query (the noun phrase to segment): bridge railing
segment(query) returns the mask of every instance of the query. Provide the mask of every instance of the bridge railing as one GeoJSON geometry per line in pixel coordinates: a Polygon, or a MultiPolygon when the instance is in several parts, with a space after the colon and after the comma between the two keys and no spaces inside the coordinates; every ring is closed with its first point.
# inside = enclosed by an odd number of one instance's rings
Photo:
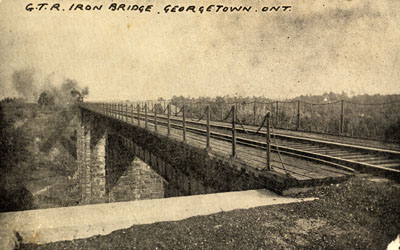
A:
{"type": "MultiPolygon", "coordinates": [[[[181,107],[174,106],[170,103],[163,103],[166,105],[154,104],[156,105],[141,102],[137,103],[90,103],[86,102],[81,104],[82,107],[115,119],[141,127],[141,120],[144,121],[144,128],[149,129],[148,122],[154,123],[154,131],[159,132],[159,118],[166,119],[167,137],[171,136],[171,120],[182,122],[179,127],[182,131],[182,140],[187,143],[187,118],[191,118],[190,124],[197,124],[205,126],[206,145],[205,146],[207,150],[211,150],[211,137],[217,135],[217,132],[211,132],[212,109],[210,104],[202,106],[202,112],[198,113],[198,118],[194,119],[193,113],[190,113],[190,106],[184,105],[181,107]],[[181,119],[175,119],[180,115],[181,119]],[[135,118],[138,122],[135,124],[135,118]],[[171,109],[175,109],[174,113],[171,109]]],[[[241,131],[251,135],[266,136],[266,170],[271,170],[271,147],[270,143],[271,113],[267,111],[262,121],[256,130],[250,130],[243,125],[245,125],[238,116],[238,105],[231,105],[229,112],[221,121],[231,120],[231,157],[237,157],[237,126],[241,126],[241,131]],[[267,133],[259,133],[264,128],[267,133]]]]}
{"type": "Polygon", "coordinates": [[[133,103],[134,109],[144,110],[145,104],[151,110],[157,109],[158,114],[166,114],[166,108],[169,103],[171,116],[182,116],[182,107],[185,106],[185,117],[192,119],[196,119],[202,116],[206,106],[210,106],[210,119],[213,121],[225,121],[226,114],[230,111],[232,105],[235,105],[238,115],[244,124],[249,125],[257,125],[263,119],[264,115],[268,110],[271,114],[271,124],[278,129],[292,130],[342,136],[354,138],[383,140],[391,142],[400,140],[400,133],[395,139],[393,135],[400,127],[400,101],[396,101],[385,103],[359,103],[347,100],[331,101],[324,101],[320,103],[312,103],[298,100],[294,101],[278,101],[270,102],[248,101],[221,102],[181,101],[172,100],[174,101],[146,101],[133,103]]]}

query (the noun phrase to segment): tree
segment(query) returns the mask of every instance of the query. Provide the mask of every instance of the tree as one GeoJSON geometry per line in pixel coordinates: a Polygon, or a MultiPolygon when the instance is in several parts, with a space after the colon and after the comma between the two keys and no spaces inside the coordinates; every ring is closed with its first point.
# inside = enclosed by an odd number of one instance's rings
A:
{"type": "Polygon", "coordinates": [[[25,130],[21,127],[15,128],[14,124],[17,119],[13,113],[9,110],[6,115],[3,108],[3,103],[0,101],[0,212],[24,210],[33,208],[33,195],[22,185],[23,177],[23,173],[27,171],[26,166],[31,165],[27,162],[33,157],[29,149],[30,140],[25,130]]]}
{"type": "Polygon", "coordinates": [[[42,92],[39,97],[38,102],[39,105],[43,107],[44,106],[53,106],[54,104],[54,97],[50,95],[45,92],[42,92]]]}
{"type": "Polygon", "coordinates": [[[400,117],[399,119],[396,123],[392,124],[386,129],[384,135],[385,133],[385,139],[389,141],[394,141],[398,143],[400,143],[400,117]]]}

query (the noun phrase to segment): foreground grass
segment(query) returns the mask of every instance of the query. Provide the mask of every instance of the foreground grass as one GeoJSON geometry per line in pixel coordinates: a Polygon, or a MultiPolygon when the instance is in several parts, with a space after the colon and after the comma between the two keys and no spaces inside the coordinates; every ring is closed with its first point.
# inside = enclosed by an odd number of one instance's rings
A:
{"type": "MultiPolygon", "coordinates": [[[[105,236],[97,236],[85,239],[40,245],[23,245],[20,249],[384,249],[400,232],[400,185],[389,181],[377,182],[372,181],[370,176],[363,175],[354,177],[343,183],[312,190],[296,197],[317,197],[321,199],[310,202],[296,203],[225,212],[207,216],[199,216],[176,222],[165,222],[133,226],[129,229],[119,230],[105,236]]],[[[168,213],[161,208],[159,212],[168,213]]]]}

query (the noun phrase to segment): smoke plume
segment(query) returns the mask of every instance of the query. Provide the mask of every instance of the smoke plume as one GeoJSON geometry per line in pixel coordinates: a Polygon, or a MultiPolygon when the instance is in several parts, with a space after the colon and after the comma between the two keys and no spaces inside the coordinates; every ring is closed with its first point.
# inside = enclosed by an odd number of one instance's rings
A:
{"type": "Polygon", "coordinates": [[[54,82],[54,78],[52,74],[48,76],[42,81],[38,81],[36,77],[34,69],[23,69],[19,70],[15,70],[12,76],[12,84],[14,88],[23,99],[27,102],[38,102],[40,96],[48,98],[52,100],[51,102],[58,106],[64,106],[73,103],[87,95],[89,92],[88,87],[80,87],[77,81],[72,79],[66,78],[62,82],[58,84],[54,82]]]}
{"type": "Polygon", "coordinates": [[[12,76],[12,83],[14,88],[18,93],[20,95],[28,102],[34,102],[36,101],[38,96],[38,92],[34,81],[34,73],[36,72],[32,69],[24,69],[20,70],[15,70],[12,76]]]}

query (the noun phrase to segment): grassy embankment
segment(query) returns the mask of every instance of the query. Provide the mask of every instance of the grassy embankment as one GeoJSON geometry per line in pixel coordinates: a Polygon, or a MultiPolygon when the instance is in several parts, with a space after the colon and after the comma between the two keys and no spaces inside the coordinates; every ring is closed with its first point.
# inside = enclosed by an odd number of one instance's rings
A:
{"type": "Polygon", "coordinates": [[[74,131],[75,118],[73,108],[43,109],[37,105],[17,102],[1,102],[1,109],[1,157],[0,188],[1,212],[54,207],[76,205],[79,198],[76,181],[71,178],[76,170],[76,159],[74,131]]]}

